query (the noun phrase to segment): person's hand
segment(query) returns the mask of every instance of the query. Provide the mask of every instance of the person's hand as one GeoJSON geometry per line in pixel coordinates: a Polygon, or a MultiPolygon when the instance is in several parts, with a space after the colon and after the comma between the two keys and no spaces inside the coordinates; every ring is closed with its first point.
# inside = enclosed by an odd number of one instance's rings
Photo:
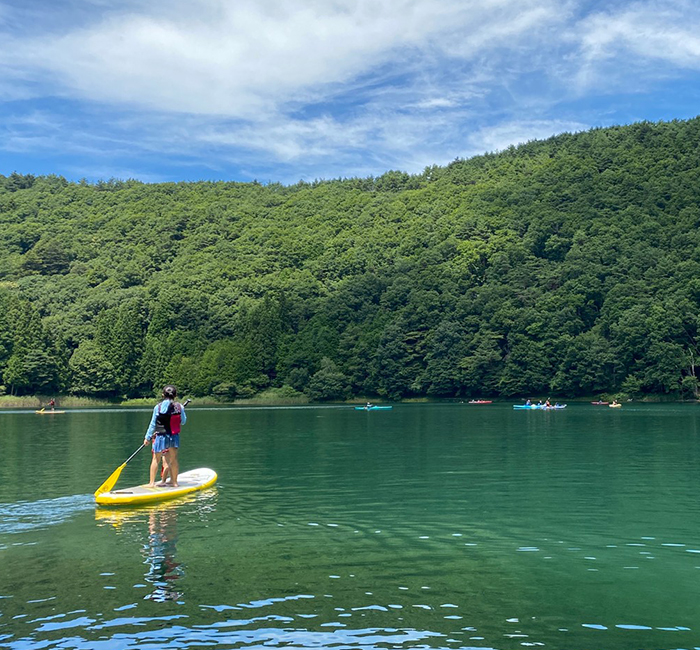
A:
{"type": "Polygon", "coordinates": [[[152,441],[147,438],[145,438],[144,441],[144,445],[147,445],[151,443],[151,442],[152,441]]]}

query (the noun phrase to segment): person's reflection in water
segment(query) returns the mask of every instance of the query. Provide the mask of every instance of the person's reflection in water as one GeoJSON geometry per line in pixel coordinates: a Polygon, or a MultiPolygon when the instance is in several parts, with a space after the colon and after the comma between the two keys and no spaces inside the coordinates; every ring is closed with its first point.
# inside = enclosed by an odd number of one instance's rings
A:
{"type": "Polygon", "coordinates": [[[154,510],[149,513],[148,532],[148,542],[143,548],[145,563],[149,568],[145,575],[145,580],[154,585],[154,591],[144,598],[157,602],[180,600],[183,594],[177,590],[178,581],[184,574],[184,567],[175,560],[177,536],[177,510],[165,508],[161,510],[154,510]]]}

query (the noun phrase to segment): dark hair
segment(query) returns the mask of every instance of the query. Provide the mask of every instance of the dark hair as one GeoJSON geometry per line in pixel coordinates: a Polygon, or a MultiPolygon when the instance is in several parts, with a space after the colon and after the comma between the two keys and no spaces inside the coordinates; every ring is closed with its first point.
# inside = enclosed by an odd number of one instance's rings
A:
{"type": "Polygon", "coordinates": [[[165,398],[167,398],[174,399],[177,395],[177,388],[173,385],[166,385],[163,389],[162,393],[165,398]]]}

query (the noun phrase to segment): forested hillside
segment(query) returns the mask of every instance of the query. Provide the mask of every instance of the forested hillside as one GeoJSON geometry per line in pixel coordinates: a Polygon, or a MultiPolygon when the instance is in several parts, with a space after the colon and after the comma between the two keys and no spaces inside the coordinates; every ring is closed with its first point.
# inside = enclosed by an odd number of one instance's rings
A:
{"type": "Polygon", "coordinates": [[[0,176],[0,376],[5,391],[20,394],[61,392],[93,396],[152,395],[154,388],[171,381],[190,395],[250,396],[274,386],[305,393],[313,399],[340,399],[352,396],[408,397],[632,394],[696,395],[700,290],[700,118],[685,122],[646,123],[568,135],[426,170],[417,176],[392,171],[378,178],[338,180],[288,186],[218,182],[146,184],[134,181],[71,183],[60,177],[0,176]]]}

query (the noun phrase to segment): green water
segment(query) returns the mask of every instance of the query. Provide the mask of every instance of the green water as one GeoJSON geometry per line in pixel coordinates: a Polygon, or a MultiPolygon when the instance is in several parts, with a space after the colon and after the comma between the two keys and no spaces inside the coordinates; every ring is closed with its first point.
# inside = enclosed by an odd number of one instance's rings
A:
{"type": "MultiPolygon", "coordinates": [[[[41,416],[30,413],[0,413],[0,649],[71,648],[102,650],[217,647],[460,648],[690,648],[700,646],[700,443],[698,406],[626,405],[619,410],[580,404],[558,412],[516,412],[508,405],[397,405],[392,411],[360,412],[348,407],[227,409],[191,409],[182,437],[181,468],[212,467],[220,474],[217,487],[185,499],[147,508],[116,511],[95,508],[91,492],[140,445],[149,411],[70,411],[64,415],[41,416]]],[[[143,450],[124,471],[119,486],[146,480],[149,454],[143,450]]]]}

